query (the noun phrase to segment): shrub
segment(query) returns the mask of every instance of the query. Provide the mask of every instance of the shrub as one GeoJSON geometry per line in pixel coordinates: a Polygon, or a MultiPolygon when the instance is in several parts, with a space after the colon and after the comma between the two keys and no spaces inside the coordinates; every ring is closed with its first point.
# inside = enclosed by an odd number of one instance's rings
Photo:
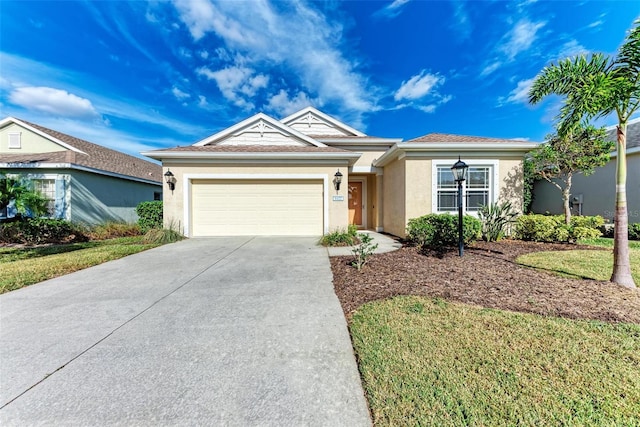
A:
{"type": "MultiPolygon", "coordinates": [[[[420,247],[424,250],[432,249],[442,253],[446,248],[458,246],[458,217],[448,214],[429,214],[421,217],[410,219],[407,228],[407,237],[410,242],[420,247]]],[[[482,230],[482,224],[477,218],[467,215],[463,217],[463,239],[465,244],[469,244],[479,238],[482,230]]]]}
{"type": "Polygon", "coordinates": [[[632,240],[640,240],[640,223],[631,223],[633,224],[629,224],[629,239],[632,240]]]}
{"type": "Polygon", "coordinates": [[[333,247],[338,246],[352,246],[357,244],[361,241],[358,238],[357,230],[357,226],[353,225],[349,225],[346,231],[343,229],[338,229],[330,233],[323,236],[320,241],[320,244],[324,246],[329,246],[333,247]]]}
{"type": "Polygon", "coordinates": [[[555,228],[562,224],[559,220],[559,216],[554,216],[531,214],[519,216],[516,221],[515,236],[518,239],[528,241],[537,241],[550,242],[555,240],[555,228]]]}
{"type": "Polygon", "coordinates": [[[0,241],[8,243],[42,244],[47,243],[65,243],[72,242],[87,241],[88,239],[80,227],[68,221],[60,219],[36,218],[17,221],[2,224],[0,228],[0,241]]]}
{"type": "Polygon", "coordinates": [[[356,267],[358,271],[361,271],[365,264],[366,264],[377,248],[378,244],[374,244],[372,243],[374,239],[368,234],[358,234],[358,236],[360,243],[358,246],[354,247],[352,251],[356,259],[351,264],[356,267]]]}
{"type": "Polygon", "coordinates": [[[141,233],[146,234],[151,229],[163,229],[163,205],[162,201],[148,201],[146,202],[141,202],[136,208],[136,212],[139,218],[138,223],[141,233]]]}
{"type": "Polygon", "coordinates": [[[505,202],[501,204],[496,203],[483,206],[478,213],[482,224],[482,238],[488,242],[495,241],[502,239],[505,235],[507,226],[513,223],[519,212],[514,211],[510,202],[505,202]]]}
{"type": "Polygon", "coordinates": [[[582,216],[573,216],[569,225],[565,225],[564,215],[548,215],[531,214],[521,216],[516,220],[515,235],[516,239],[543,242],[573,242],[583,239],[592,239],[602,236],[600,229],[604,223],[604,219],[599,216],[590,217],[582,216]]]}
{"type": "Polygon", "coordinates": [[[580,216],[572,215],[570,222],[571,227],[580,227],[593,228],[597,229],[603,226],[605,222],[603,217],[598,215],[599,216],[580,216]]]}
{"type": "Polygon", "coordinates": [[[169,228],[159,229],[155,228],[150,230],[146,232],[143,238],[143,243],[156,244],[164,244],[173,243],[185,239],[185,237],[179,232],[174,229],[169,228]]]}
{"type": "Polygon", "coordinates": [[[87,232],[91,240],[103,240],[124,237],[136,236],[141,234],[139,225],[130,223],[110,221],[103,224],[100,224],[90,228],[87,232]]]}

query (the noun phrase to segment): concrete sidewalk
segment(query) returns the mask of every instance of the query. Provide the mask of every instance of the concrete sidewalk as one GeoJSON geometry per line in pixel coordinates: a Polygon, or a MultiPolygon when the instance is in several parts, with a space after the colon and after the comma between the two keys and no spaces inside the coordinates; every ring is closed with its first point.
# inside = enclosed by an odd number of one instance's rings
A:
{"type": "Polygon", "coordinates": [[[190,240],[168,245],[15,291],[0,296],[0,426],[55,425],[175,425],[364,426],[371,424],[345,320],[331,283],[331,273],[325,249],[316,245],[316,238],[215,238],[190,240]]]}
{"type": "MultiPolygon", "coordinates": [[[[375,253],[383,253],[397,250],[402,247],[402,243],[387,235],[368,230],[362,230],[358,233],[365,233],[371,235],[374,244],[377,242],[378,246],[375,253]]],[[[329,256],[346,256],[353,255],[352,246],[345,247],[326,247],[329,256]]]]}

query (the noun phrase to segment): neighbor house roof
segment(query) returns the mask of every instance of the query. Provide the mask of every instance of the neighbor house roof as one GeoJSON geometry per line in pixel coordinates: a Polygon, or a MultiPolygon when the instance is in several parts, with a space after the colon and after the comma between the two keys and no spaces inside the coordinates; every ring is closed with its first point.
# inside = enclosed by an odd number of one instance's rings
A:
{"type": "Polygon", "coordinates": [[[65,163],[115,175],[162,183],[162,167],[154,163],[111,149],[23,120],[12,118],[4,119],[0,124],[11,122],[36,132],[69,149],[68,151],[22,154],[1,154],[0,163],[18,163],[25,164],[48,163],[65,163]]]}

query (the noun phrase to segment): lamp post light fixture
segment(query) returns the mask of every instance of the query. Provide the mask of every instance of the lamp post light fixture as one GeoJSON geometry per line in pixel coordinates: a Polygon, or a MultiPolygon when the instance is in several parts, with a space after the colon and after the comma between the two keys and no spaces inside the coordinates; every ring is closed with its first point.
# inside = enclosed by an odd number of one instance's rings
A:
{"type": "Polygon", "coordinates": [[[340,190],[340,185],[342,181],[343,174],[338,169],[334,176],[334,180],[333,181],[334,187],[337,192],[340,190]]]}
{"type": "Polygon", "coordinates": [[[462,184],[466,179],[468,169],[468,165],[462,161],[461,161],[460,156],[458,160],[451,168],[455,181],[458,185],[458,196],[457,194],[458,202],[458,242],[459,256],[462,257],[464,252],[463,229],[463,209],[462,184]]]}
{"type": "Polygon", "coordinates": [[[164,174],[165,180],[168,185],[169,189],[173,192],[175,188],[176,181],[177,181],[175,177],[171,171],[167,170],[168,171],[164,174]]]}

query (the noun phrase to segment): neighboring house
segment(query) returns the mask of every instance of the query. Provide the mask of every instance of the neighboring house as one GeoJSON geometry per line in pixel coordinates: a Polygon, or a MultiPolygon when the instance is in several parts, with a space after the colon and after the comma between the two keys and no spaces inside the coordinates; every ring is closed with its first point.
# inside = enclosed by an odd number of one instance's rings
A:
{"type": "Polygon", "coordinates": [[[407,220],[432,212],[451,212],[456,210],[456,187],[450,169],[459,156],[471,167],[465,189],[466,211],[474,213],[481,204],[510,199],[518,206],[522,206],[523,158],[536,144],[519,141],[436,134],[432,134],[406,142],[398,138],[382,138],[369,136],[309,106],[281,120],[260,113],[192,145],[145,152],[141,154],[162,161],[165,174],[169,170],[175,178],[175,191],[164,193],[164,221],[178,224],[186,236],[251,235],[319,235],[355,224],[359,227],[404,236],[407,220]],[[338,170],[342,176],[342,183],[338,191],[334,184],[338,170]]]}
{"type": "MultiPolygon", "coordinates": [[[[592,175],[586,176],[579,174],[573,176],[571,196],[573,214],[590,215],[600,215],[609,220],[613,219],[615,212],[616,163],[617,151],[611,153],[611,160],[604,166],[596,169],[592,175]]],[[[629,122],[627,128],[627,184],[626,189],[629,223],[640,223],[640,117],[629,122]]],[[[561,193],[556,187],[543,179],[534,183],[532,211],[538,213],[563,214],[561,193]]],[[[607,127],[607,139],[614,142],[617,140],[617,126],[607,127]]]]}
{"type": "MultiPolygon", "coordinates": [[[[101,223],[109,220],[134,222],[138,219],[134,209],[140,202],[162,199],[162,169],[160,165],[116,151],[19,119],[9,117],[0,121],[0,173],[23,176],[32,180],[37,188],[49,201],[51,217],[91,224],[101,223]]],[[[0,217],[14,216],[15,212],[10,206],[7,212],[0,212],[0,217]]]]}

